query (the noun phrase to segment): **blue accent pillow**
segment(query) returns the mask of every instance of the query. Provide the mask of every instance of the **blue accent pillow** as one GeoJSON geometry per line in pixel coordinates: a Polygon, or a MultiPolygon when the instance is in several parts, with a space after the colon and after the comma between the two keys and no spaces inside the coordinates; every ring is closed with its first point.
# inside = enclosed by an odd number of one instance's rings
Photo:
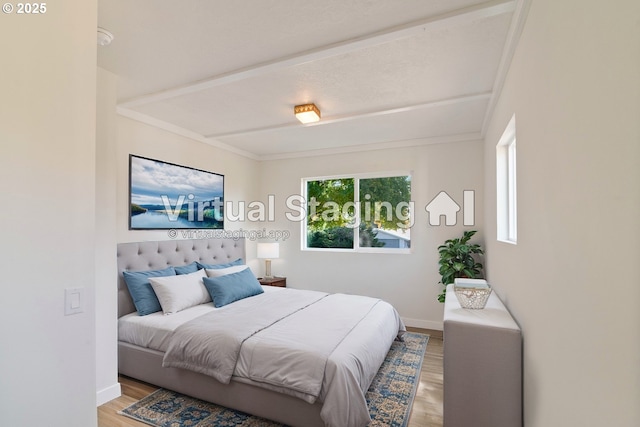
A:
{"type": "Polygon", "coordinates": [[[242,299],[260,294],[264,292],[260,284],[250,269],[248,268],[239,272],[217,277],[207,277],[203,278],[204,285],[211,296],[213,300],[214,306],[218,308],[242,299]]]}
{"type": "Polygon", "coordinates": [[[147,315],[156,312],[161,311],[161,305],[149,281],[149,277],[157,277],[172,276],[176,274],[175,270],[172,266],[162,270],[154,270],[134,272],[124,271],[123,275],[137,311],[140,316],[147,315]]]}
{"type": "Polygon", "coordinates": [[[195,262],[197,263],[199,269],[203,268],[208,269],[216,269],[225,268],[238,265],[242,265],[244,264],[242,258],[240,258],[232,262],[221,264],[203,264],[199,262],[195,262]]]}
{"type": "Polygon", "coordinates": [[[176,267],[174,267],[176,274],[179,275],[188,274],[196,272],[200,269],[201,269],[195,261],[191,263],[184,266],[176,267]]]}

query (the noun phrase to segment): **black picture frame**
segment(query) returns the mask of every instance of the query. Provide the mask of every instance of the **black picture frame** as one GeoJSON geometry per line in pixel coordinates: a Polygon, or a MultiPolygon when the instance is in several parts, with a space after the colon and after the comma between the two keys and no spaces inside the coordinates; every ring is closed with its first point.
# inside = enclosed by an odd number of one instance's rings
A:
{"type": "Polygon", "coordinates": [[[131,154],[129,154],[129,230],[208,229],[224,229],[224,175],[177,164],[131,154]]]}

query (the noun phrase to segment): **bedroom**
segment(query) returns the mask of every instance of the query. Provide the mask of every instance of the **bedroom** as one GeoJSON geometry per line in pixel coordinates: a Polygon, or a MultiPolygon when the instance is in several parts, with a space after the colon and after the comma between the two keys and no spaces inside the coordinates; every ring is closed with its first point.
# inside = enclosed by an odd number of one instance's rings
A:
{"type": "MultiPolygon", "coordinates": [[[[20,425],[57,420],[59,425],[95,425],[96,394],[114,383],[114,330],[100,327],[106,312],[113,313],[112,279],[114,246],[118,242],[162,239],[158,232],[133,233],[125,228],[126,203],[121,193],[128,183],[124,150],[222,173],[229,178],[226,191],[238,200],[259,200],[276,187],[278,200],[299,189],[299,177],[376,170],[412,170],[423,186],[416,201],[421,210],[442,188],[459,197],[469,179],[477,181],[477,221],[487,248],[488,276],[522,327],[525,339],[525,425],[537,426],[593,424],[638,425],[639,324],[637,279],[621,280],[612,288],[610,265],[634,265],[638,255],[638,156],[638,5],[624,1],[618,6],[533,0],[498,103],[484,137],[475,142],[443,144],[357,154],[338,154],[304,160],[284,159],[259,162],[100,110],[116,103],[117,77],[98,69],[99,91],[95,94],[95,35],[97,3],[67,1],[38,19],[15,20],[16,15],[2,15],[3,86],[2,92],[3,193],[10,204],[21,203],[30,209],[6,210],[3,233],[8,249],[4,258],[8,299],[3,325],[20,320],[20,328],[2,333],[19,351],[2,349],[3,409],[2,425],[20,425]],[[514,111],[519,118],[519,241],[516,247],[495,243],[495,144],[514,111]],[[84,315],[63,317],[63,289],[84,286],[89,300],[84,315]],[[50,212],[45,223],[38,212],[43,204],[51,207],[64,201],[67,210],[50,212]],[[451,178],[447,164],[463,162],[465,178],[451,178]],[[25,274],[35,262],[45,275],[25,274]],[[104,145],[104,138],[118,141],[118,151],[104,145]],[[27,403],[39,401],[37,413],[27,403]],[[96,101],[100,120],[95,121],[96,101]]],[[[393,269],[376,260],[375,270],[364,269],[370,259],[359,254],[343,279],[348,283],[357,268],[383,292],[396,294],[407,318],[437,323],[441,308],[435,301],[437,277],[428,265],[430,248],[459,231],[426,226],[426,211],[416,222],[416,251],[410,256],[393,255],[393,269]],[[409,276],[399,280],[398,270],[409,276]]],[[[295,236],[273,268],[299,283],[305,267],[316,270],[309,287],[332,286],[320,283],[327,266],[350,262],[334,254],[311,254],[296,251],[295,236]]],[[[352,292],[367,291],[365,284],[355,284],[352,292]]]]}

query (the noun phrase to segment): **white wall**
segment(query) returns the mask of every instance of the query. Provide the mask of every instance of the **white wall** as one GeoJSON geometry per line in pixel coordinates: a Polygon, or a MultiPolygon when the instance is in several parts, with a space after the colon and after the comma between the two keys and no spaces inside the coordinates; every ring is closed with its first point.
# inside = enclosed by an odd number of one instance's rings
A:
{"type": "MultiPolygon", "coordinates": [[[[117,115],[114,128],[117,147],[115,162],[110,168],[103,163],[98,181],[110,181],[112,172],[116,174],[115,230],[114,235],[117,243],[150,240],[168,240],[167,231],[150,231],[128,230],[128,155],[134,154],[225,174],[225,198],[237,207],[239,202],[266,201],[268,193],[276,195],[276,221],[272,223],[242,222],[225,222],[225,230],[287,230],[293,236],[281,245],[281,258],[273,261],[273,273],[288,276],[288,285],[299,288],[365,294],[384,298],[394,304],[410,325],[442,329],[442,305],[435,300],[439,291],[436,247],[446,239],[462,234],[462,212],[458,217],[458,225],[454,227],[430,227],[424,207],[438,192],[445,191],[461,203],[463,190],[476,190],[476,227],[466,227],[482,230],[483,204],[483,184],[482,143],[476,142],[445,144],[332,156],[259,162],[117,115]],[[416,224],[412,231],[412,254],[405,255],[313,253],[300,251],[300,223],[289,223],[283,215],[286,211],[285,200],[290,194],[300,194],[301,177],[380,171],[405,170],[413,172],[412,195],[416,205],[416,224]]],[[[112,337],[116,312],[114,297],[115,281],[110,279],[101,281],[99,292],[103,294],[98,321],[98,348],[104,348],[103,361],[105,368],[98,369],[98,378],[104,378],[104,390],[98,387],[98,396],[108,396],[115,390],[111,380],[116,373],[115,341],[112,337]]],[[[264,263],[255,259],[255,241],[249,240],[247,244],[248,263],[257,275],[263,274],[264,263]]],[[[102,96],[110,103],[116,102],[107,95],[113,84],[112,75],[101,70],[102,96]]],[[[109,250],[115,254],[115,248],[105,232],[103,236],[109,250]]],[[[108,209],[112,202],[98,198],[100,209],[108,209]]],[[[477,241],[483,241],[480,232],[477,241]]],[[[99,159],[104,163],[112,160],[99,159]]]]}
{"type": "MultiPolygon", "coordinates": [[[[272,262],[273,274],[286,276],[288,287],[359,294],[379,297],[391,302],[409,325],[442,329],[442,306],[437,300],[439,285],[437,246],[447,239],[461,235],[464,229],[483,229],[483,185],[482,142],[461,142],[347,154],[262,162],[261,199],[266,200],[268,194],[274,194],[276,202],[276,222],[262,224],[268,230],[288,230],[292,238],[280,244],[280,258],[272,262]],[[386,171],[407,171],[412,173],[412,198],[416,206],[416,220],[411,232],[411,254],[337,253],[333,252],[301,251],[301,230],[299,222],[290,222],[285,217],[285,212],[295,212],[285,206],[287,196],[301,193],[301,178],[386,171]],[[463,190],[476,190],[476,226],[462,227],[462,212],[458,212],[458,222],[456,226],[429,227],[427,213],[424,208],[440,191],[445,191],[462,205],[463,190]]],[[[476,241],[483,241],[480,232],[476,241]]]]}
{"type": "Polygon", "coordinates": [[[117,76],[105,70],[98,68],[97,91],[96,168],[96,329],[96,368],[97,406],[121,395],[117,372],[117,346],[113,343],[117,342],[117,324],[115,319],[117,310],[117,292],[114,284],[117,277],[116,250],[116,200],[117,180],[116,153],[117,143],[116,139],[117,123],[116,110],[117,76]]]}
{"type": "MultiPolygon", "coordinates": [[[[116,114],[117,76],[98,68],[98,118],[96,164],[96,204],[97,208],[96,253],[96,288],[97,305],[96,310],[97,386],[96,390],[98,405],[120,395],[120,389],[117,379],[117,334],[116,251],[117,243],[151,240],[170,240],[166,231],[150,231],[128,230],[128,161],[129,153],[219,173],[225,174],[225,199],[230,200],[253,200],[258,193],[257,187],[259,167],[257,162],[184,137],[125,118],[116,114]]],[[[231,230],[246,228],[244,224],[227,222],[225,228],[231,230]]]]}
{"type": "MultiPolygon", "coordinates": [[[[167,231],[145,231],[128,229],[129,191],[129,153],[154,159],[217,173],[225,175],[225,201],[253,200],[257,196],[259,183],[259,165],[257,161],[157,128],[118,115],[117,128],[117,239],[118,243],[126,242],[168,240],[167,231]]],[[[225,222],[225,229],[236,230],[243,227],[242,223],[225,222]]]]}
{"type": "Polygon", "coordinates": [[[0,28],[1,75],[0,92],[0,139],[2,146],[0,161],[0,190],[4,204],[1,223],[3,308],[0,312],[1,335],[0,356],[0,426],[25,426],[29,425],[83,427],[96,426],[96,399],[94,298],[95,174],[96,51],[97,1],[61,0],[49,5],[46,14],[38,16],[2,14],[0,28]],[[77,287],[84,288],[84,313],[64,316],[64,289],[77,287]]]}
{"type": "Polygon", "coordinates": [[[524,331],[524,415],[526,427],[583,426],[640,426],[640,288],[635,268],[640,258],[640,119],[640,3],[636,1],[601,2],[534,0],[501,96],[487,133],[485,146],[486,200],[486,236],[489,264],[488,277],[524,331]],[[495,241],[495,146],[512,114],[516,114],[518,181],[518,244],[514,246],[495,241]]]}

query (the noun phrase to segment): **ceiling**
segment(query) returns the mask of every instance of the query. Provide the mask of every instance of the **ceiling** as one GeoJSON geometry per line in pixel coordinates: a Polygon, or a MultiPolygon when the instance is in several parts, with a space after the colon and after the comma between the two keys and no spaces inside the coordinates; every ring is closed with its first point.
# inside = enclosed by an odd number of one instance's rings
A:
{"type": "Polygon", "coordinates": [[[270,159],[477,139],[481,137],[508,68],[523,20],[522,0],[480,2],[476,0],[325,0],[317,2],[294,0],[136,0],[100,0],[98,24],[116,36],[110,46],[99,46],[97,65],[119,76],[118,107],[119,114],[256,159],[270,159]],[[302,126],[293,115],[294,105],[314,102],[322,112],[321,122],[302,126]]]}

